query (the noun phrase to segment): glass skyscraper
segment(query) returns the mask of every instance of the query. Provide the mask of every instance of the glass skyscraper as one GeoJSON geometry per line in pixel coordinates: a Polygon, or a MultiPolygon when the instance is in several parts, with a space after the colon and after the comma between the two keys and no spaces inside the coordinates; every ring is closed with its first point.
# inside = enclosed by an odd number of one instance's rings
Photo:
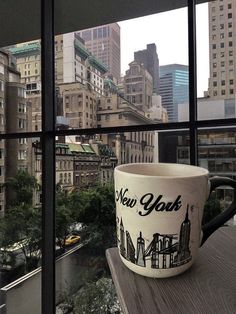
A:
{"type": "Polygon", "coordinates": [[[188,66],[179,64],[171,64],[169,65],[160,66],[160,94],[162,97],[162,103],[163,107],[167,110],[169,122],[178,122],[178,104],[181,103],[188,102],[189,98],[189,71],[188,66]]]}

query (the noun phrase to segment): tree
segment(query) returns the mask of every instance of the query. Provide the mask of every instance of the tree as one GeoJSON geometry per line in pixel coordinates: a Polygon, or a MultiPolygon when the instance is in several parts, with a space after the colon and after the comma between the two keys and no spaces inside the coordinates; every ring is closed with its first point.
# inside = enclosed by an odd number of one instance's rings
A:
{"type": "Polygon", "coordinates": [[[5,215],[1,220],[0,226],[1,226],[0,242],[2,247],[6,247],[14,243],[18,242],[25,257],[25,266],[27,272],[33,269],[38,262],[41,256],[41,244],[42,240],[41,227],[41,207],[33,207],[33,194],[35,189],[39,187],[36,178],[30,175],[27,171],[19,170],[15,177],[8,178],[4,185],[14,196],[10,205],[7,209],[5,215]]]}
{"type": "Polygon", "coordinates": [[[114,286],[110,278],[102,278],[97,281],[88,283],[77,292],[74,298],[73,303],[73,313],[77,314],[84,313],[105,314],[116,313],[120,313],[120,308],[118,300],[116,294],[114,286]]]}
{"type": "Polygon", "coordinates": [[[56,200],[55,221],[55,231],[57,240],[57,244],[62,248],[64,248],[65,240],[67,235],[68,235],[72,222],[74,222],[71,211],[71,207],[69,206],[70,200],[70,196],[67,192],[67,191],[62,188],[60,184],[57,184],[56,189],[56,200]]]}
{"type": "Polygon", "coordinates": [[[12,201],[11,205],[20,205],[25,204],[32,205],[33,201],[33,193],[35,189],[39,188],[39,185],[35,177],[30,175],[27,171],[22,170],[18,170],[17,174],[13,177],[7,178],[6,183],[3,185],[9,190],[14,191],[15,196],[12,201]]]}

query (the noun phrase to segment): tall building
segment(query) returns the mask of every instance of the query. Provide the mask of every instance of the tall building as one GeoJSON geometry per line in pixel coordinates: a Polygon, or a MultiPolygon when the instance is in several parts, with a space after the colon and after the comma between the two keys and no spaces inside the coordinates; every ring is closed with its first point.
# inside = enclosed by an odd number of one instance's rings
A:
{"type": "Polygon", "coordinates": [[[179,64],[171,64],[169,65],[165,65],[160,67],[160,94],[162,98],[162,103],[163,107],[167,110],[169,122],[173,122],[178,120],[178,104],[185,102],[189,100],[189,73],[188,66],[179,64]]]}
{"type": "Polygon", "coordinates": [[[145,67],[141,64],[136,61],[134,61],[129,64],[129,68],[126,72],[124,79],[124,97],[138,108],[144,111],[146,111],[151,107],[152,103],[153,83],[153,79],[151,75],[145,67]]]}
{"type": "Polygon", "coordinates": [[[235,58],[236,36],[236,30],[235,26],[236,20],[236,2],[233,0],[219,0],[215,1],[210,1],[208,5],[209,11],[209,39],[210,67],[209,90],[210,97],[221,99],[230,99],[235,97],[236,90],[235,86],[236,80],[236,62],[235,58]]]}
{"type": "Polygon", "coordinates": [[[153,92],[157,94],[159,94],[159,88],[160,84],[159,75],[159,59],[156,50],[156,46],[153,42],[152,44],[147,44],[147,48],[146,49],[134,52],[134,61],[136,61],[139,63],[143,64],[144,66],[152,76],[153,80],[153,92]]]}
{"type": "MultiPolygon", "coordinates": [[[[31,131],[30,124],[31,126],[31,109],[30,104],[26,101],[25,85],[20,82],[20,73],[16,70],[16,66],[11,55],[1,49],[0,54],[0,132],[3,133],[7,132],[11,133],[31,131]]],[[[19,169],[31,171],[31,154],[30,150],[31,148],[30,139],[23,138],[17,139],[0,140],[0,182],[1,186],[0,191],[0,215],[2,215],[7,204],[12,198],[9,189],[5,190],[5,188],[1,185],[4,184],[7,178],[14,177],[19,169]]]]}
{"type": "Polygon", "coordinates": [[[86,48],[98,59],[102,61],[108,68],[108,73],[114,78],[118,81],[120,80],[120,70],[121,72],[120,65],[120,27],[116,22],[111,24],[105,25],[88,29],[83,30],[78,33],[80,37],[84,39],[86,48]]]}

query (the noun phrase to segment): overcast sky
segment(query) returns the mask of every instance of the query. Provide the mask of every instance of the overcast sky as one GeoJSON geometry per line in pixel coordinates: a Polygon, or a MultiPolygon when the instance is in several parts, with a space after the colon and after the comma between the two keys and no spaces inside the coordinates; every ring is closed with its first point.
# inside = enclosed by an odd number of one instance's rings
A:
{"type": "MultiPolygon", "coordinates": [[[[128,64],[133,60],[133,55],[134,51],[146,49],[146,45],[150,43],[156,43],[160,66],[161,65],[176,63],[188,65],[188,41],[187,18],[187,8],[167,12],[134,19],[125,21],[119,23],[121,30],[121,72],[123,75],[128,68],[128,64]]],[[[208,89],[209,68],[208,29],[208,4],[197,5],[197,45],[198,93],[199,97],[203,96],[203,91],[208,89]]]]}

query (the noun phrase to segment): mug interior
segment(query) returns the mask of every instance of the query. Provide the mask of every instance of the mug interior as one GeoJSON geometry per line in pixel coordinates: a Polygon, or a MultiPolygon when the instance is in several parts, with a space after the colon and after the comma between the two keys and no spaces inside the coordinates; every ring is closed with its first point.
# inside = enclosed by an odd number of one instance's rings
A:
{"type": "Polygon", "coordinates": [[[116,170],[125,173],[133,175],[144,176],[170,177],[190,177],[197,176],[208,175],[208,170],[200,167],[183,164],[165,163],[133,163],[131,164],[124,164],[116,167],[116,170]]]}

